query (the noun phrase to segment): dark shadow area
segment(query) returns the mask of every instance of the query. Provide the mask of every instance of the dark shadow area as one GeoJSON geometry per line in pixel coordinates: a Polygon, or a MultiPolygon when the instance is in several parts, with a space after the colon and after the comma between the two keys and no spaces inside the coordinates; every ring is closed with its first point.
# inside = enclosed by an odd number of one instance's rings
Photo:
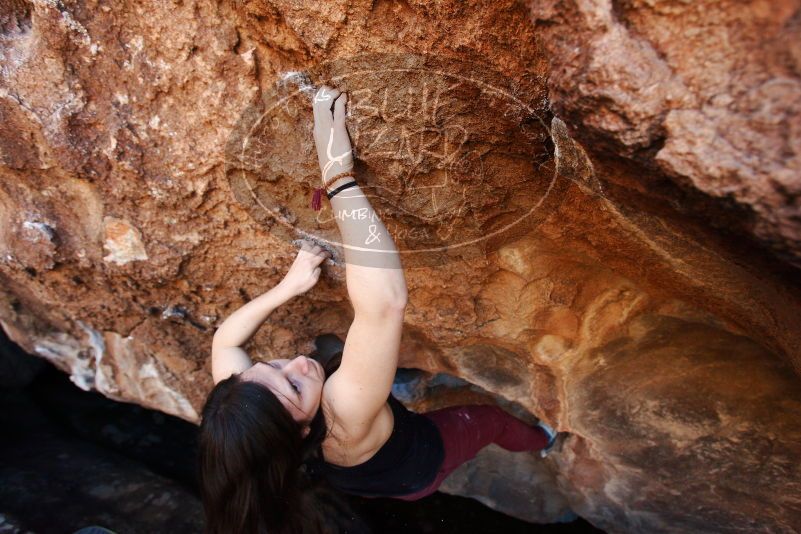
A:
{"type": "MultiPolygon", "coordinates": [[[[41,359],[25,354],[9,341],[0,328],[0,423],[5,437],[0,443],[0,533],[70,533],[88,525],[101,525],[120,533],[164,532],[177,533],[202,532],[202,515],[194,473],[196,425],[137,405],[110,400],[98,393],[83,391],[69,381],[68,376],[41,359]]],[[[448,533],[601,532],[583,520],[551,525],[533,525],[494,511],[472,499],[437,493],[417,502],[347,497],[353,508],[376,533],[415,532],[448,533]]]]}

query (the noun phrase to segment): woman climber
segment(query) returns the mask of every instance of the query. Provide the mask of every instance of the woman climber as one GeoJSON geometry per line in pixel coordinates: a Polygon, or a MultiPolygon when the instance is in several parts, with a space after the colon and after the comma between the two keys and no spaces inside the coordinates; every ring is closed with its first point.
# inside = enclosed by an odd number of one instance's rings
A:
{"type": "MultiPolygon", "coordinates": [[[[334,532],[332,516],[343,509],[330,489],[367,497],[389,497],[412,501],[433,493],[450,473],[492,442],[510,451],[540,451],[543,456],[553,447],[557,436],[546,424],[529,425],[492,404],[455,406],[420,414],[409,411],[390,394],[396,371],[407,293],[403,268],[394,241],[354,178],[351,145],[345,123],[347,94],[323,85],[313,98],[314,134],[323,183],[342,237],[348,294],[355,314],[344,343],[333,334],[317,336],[313,355],[253,363],[242,347],[275,308],[312,288],[320,278],[321,264],[330,253],[305,240],[292,266],[279,284],[232,313],[215,332],[212,345],[213,388],[203,408],[199,437],[198,471],[208,534],[334,532]]],[[[319,196],[312,205],[319,210],[319,196]]]]}

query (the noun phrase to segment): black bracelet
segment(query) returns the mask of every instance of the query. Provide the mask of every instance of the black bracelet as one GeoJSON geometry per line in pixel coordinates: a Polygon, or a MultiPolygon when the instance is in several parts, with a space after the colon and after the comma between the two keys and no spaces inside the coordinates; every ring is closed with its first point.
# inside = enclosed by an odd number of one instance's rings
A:
{"type": "Polygon", "coordinates": [[[341,191],[350,187],[352,187],[358,185],[356,181],[352,181],[352,182],[347,183],[338,187],[332,191],[327,193],[329,200],[334,196],[341,191]]]}

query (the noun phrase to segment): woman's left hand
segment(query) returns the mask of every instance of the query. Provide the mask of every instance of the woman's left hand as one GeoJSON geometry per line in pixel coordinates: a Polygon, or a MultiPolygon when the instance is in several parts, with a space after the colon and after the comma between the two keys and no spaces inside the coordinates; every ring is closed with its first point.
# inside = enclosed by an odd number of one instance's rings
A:
{"type": "Polygon", "coordinates": [[[324,84],[314,96],[313,108],[314,116],[314,138],[323,182],[327,179],[340,173],[352,171],[354,166],[352,147],[346,125],[346,107],[348,95],[324,84]]]}
{"type": "Polygon", "coordinates": [[[321,273],[321,269],[320,264],[326,259],[330,257],[330,253],[308,240],[302,240],[301,248],[294,262],[285,276],[281,283],[285,287],[290,291],[292,295],[299,295],[304,293],[313,287],[317,282],[321,273]]]}

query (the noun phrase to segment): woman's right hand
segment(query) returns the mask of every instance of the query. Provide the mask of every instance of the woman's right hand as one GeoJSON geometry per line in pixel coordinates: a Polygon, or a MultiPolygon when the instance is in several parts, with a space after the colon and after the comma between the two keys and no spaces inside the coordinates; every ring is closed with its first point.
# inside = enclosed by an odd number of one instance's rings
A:
{"type": "Polygon", "coordinates": [[[323,84],[313,98],[314,126],[314,138],[323,182],[327,179],[340,173],[353,170],[352,148],[345,122],[345,108],[347,101],[347,94],[323,84]],[[332,113],[332,103],[334,108],[332,113]]]}
{"type": "Polygon", "coordinates": [[[301,242],[301,247],[297,256],[289,270],[280,283],[284,287],[294,296],[302,294],[309,290],[318,282],[321,272],[320,264],[325,260],[330,257],[330,253],[309,240],[305,239],[301,242]]]}

